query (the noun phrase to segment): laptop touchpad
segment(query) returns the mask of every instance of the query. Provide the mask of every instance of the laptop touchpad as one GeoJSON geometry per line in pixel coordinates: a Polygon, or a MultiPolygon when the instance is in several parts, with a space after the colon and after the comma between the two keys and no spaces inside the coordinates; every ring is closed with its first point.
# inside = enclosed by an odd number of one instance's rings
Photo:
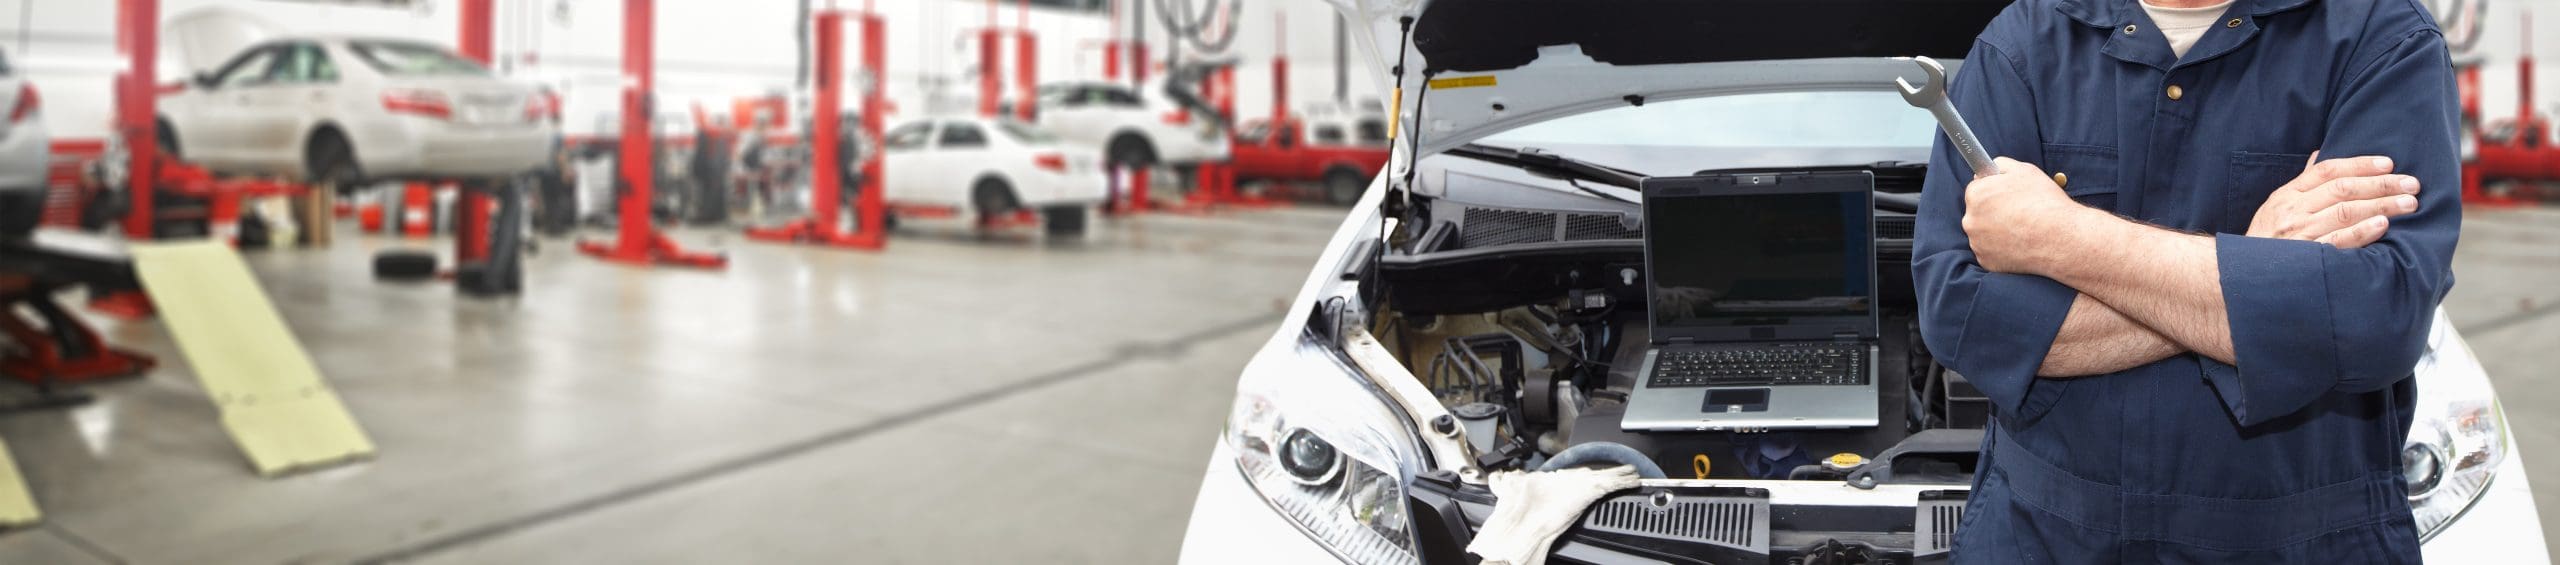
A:
{"type": "Polygon", "coordinates": [[[1767,388],[1721,388],[1708,390],[1702,411],[1709,413],[1748,412],[1761,412],[1767,409],[1771,390],[1767,388]]]}

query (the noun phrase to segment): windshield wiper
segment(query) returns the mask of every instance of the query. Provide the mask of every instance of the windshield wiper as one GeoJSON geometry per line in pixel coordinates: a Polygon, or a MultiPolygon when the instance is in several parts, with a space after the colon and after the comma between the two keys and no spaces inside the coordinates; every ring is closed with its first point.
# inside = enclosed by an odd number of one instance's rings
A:
{"type": "Polygon", "coordinates": [[[1512,165],[1531,172],[1561,177],[1576,189],[1598,197],[1631,204],[1635,202],[1624,197],[1604,192],[1582,185],[1579,181],[1585,180],[1630,190],[1641,191],[1642,175],[1571,157],[1558,155],[1536,147],[1509,148],[1471,143],[1451,149],[1445,152],[1476,159],[1512,165]]]}

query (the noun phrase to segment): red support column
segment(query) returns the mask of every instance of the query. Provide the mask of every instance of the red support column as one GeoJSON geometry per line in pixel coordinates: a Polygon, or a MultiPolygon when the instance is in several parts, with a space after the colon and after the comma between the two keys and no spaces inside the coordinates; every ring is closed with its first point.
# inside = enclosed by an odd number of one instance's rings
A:
{"type": "MultiPolygon", "coordinates": [[[[465,264],[486,261],[491,253],[489,237],[492,208],[497,204],[488,191],[491,187],[465,185],[456,197],[454,223],[456,264],[465,264]]],[[[458,12],[458,52],[463,57],[488,67],[493,59],[493,36],[494,0],[461,0],[458,12]]]]}
{"type": "Polygon", "coordinates": [[[154,181],[157,177],[157,133],[156,129],[158,0],[119,0],[117,41],[127,59],[127,67],[115,86],[117,103],[116,122],[128,155],[127,172],[129,210],[123,224],[128,239],[149,239],[154,237],[154,181]]]}
{"type": "MultiPolygon", "coordinates": [[[[877,208],[877,190],[865,190],[856,205],[857,230],[850,234],[840,229],[840,208],[845,180],[837,163],[841,162],[841,113],[843,80],[842,45],[843,12],[828,9],[815,15],[814,53],[815,89],[812,131],[813,167],[812,217],[770,229],[749,229],[745,234],[752,239],[791,242],[806,242],[879,250],[885,243],[878,218],[862,219],[866,208],[877,208]]],[[[877,112],[873,110],[879,80],[874,80],[865,92],[863,121],[868,135],[876,137],[877,112]]],[[[866,47],[865,65],[878,62],[877,17],[865,13],[866,47]]],[[[873,160],[865,163],[867,178],[877,175],[873,160]]]]}
{"type": "MultiPolygon", "coordinates": [[[[861,126],[863,134],[867,139],[878,140],[883,136],[889,104],[885,92],[886,76],[886,23],[878,13],[866,10],[860,19],[863,36],[862,67],[871,78],[863,84],[861,126]]],[[[875,250],[884,247],[886,242],[885,165],[880,150],[866,156],[862,169],[863,177],[855,205],[857,231],[842,244],[875,250]]]]}
{"type": "Polygon", "coordinates": [[[1028,0],[1022,0],[1020,16],[1016,28],[1016,83],[1017,97],[1015,107],[1015,116],[1019,121],[1030,122],[1034,120],[1038,86],[1037,43],[1036,36],[1028,25],[1028,0]]]}
{"type": "Polygon", "coordinates": [[[722,255],[686,252],[652,226],[649,210],[653,185],[652,94],[654,90],[654,0],[624,0],[623,67],[631,85],[623,91],[618,160],[619,177],[627,188],[619,204],[618,237],[613,242],[580,242],[579,251],[611,261],[644,264],[661,263],[713,268],[725,267],[726,258],[722,255]]]}

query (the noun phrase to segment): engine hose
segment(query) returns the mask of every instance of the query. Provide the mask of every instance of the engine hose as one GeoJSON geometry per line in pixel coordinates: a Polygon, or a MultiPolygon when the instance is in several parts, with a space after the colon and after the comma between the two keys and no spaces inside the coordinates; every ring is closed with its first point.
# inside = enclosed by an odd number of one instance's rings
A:
{"type": "Polygon", "coordinates": [[[1665,479],[1667,475],[1656,463],[1642,453],[1628,446],[1612,442],[1594,442],[1575,445],[1559,452],[1539,467],[1539,471],[1552,471],[1575,466],[1597,463],[1617,463],[1633,467],[1641,478],[1665,479]]]}

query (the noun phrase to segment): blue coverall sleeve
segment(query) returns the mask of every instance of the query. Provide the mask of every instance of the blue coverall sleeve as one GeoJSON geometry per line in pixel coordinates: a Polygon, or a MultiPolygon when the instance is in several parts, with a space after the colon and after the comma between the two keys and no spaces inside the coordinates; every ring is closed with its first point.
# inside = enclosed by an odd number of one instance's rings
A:
{"type": "Polygon", "coordinates": [[[2434,310],[2454,282],[2450,262],[2458,235],[2461,215],[2457,96],[2446,47],[2440,34],[2431,28],[2410,34],[2369,61],[2336,95],[2320,150],[2323,157],[2378,155],[2391,157],[2398,172],[2416,177],[2422,185],[2417,212],[2394,218],[2381,241],[2358,249],[2340,249],[2314,242],[2222,235],[2217,239],[2220,280],[2230,322],[2236,366],[2204,360],[2204,376],[2218,390],[2232,416],[2244,426],[2260,423],[2298,411],[2331,391],[2358,393],[2383,389],[2410,375],[2424,349],[2434,310]]]}
{"type": "MultiPolygon", "coordinates": [[[[2036,375],[2078,292],[2045,277],[1989,272],[1979,264],[1961,224],[1965,209],[1964,192],[1974,172],[1942,133],[1933,150],[1916,220],[1913,269],[1922,335],[1929,350],[1940,362],[1963,375],[1992,400],[1997,410],[2017,422],[2031,421],[2048,409],[2059,394],[2055,385],[2038,388],[2036,375]]],[[[1949,96],[1990,153],[2032,163],[2044,161],[2034,101],[2016,61],[1989,43],[1978,41],[1957,74],[1950,79],[1949,96]]]]}

